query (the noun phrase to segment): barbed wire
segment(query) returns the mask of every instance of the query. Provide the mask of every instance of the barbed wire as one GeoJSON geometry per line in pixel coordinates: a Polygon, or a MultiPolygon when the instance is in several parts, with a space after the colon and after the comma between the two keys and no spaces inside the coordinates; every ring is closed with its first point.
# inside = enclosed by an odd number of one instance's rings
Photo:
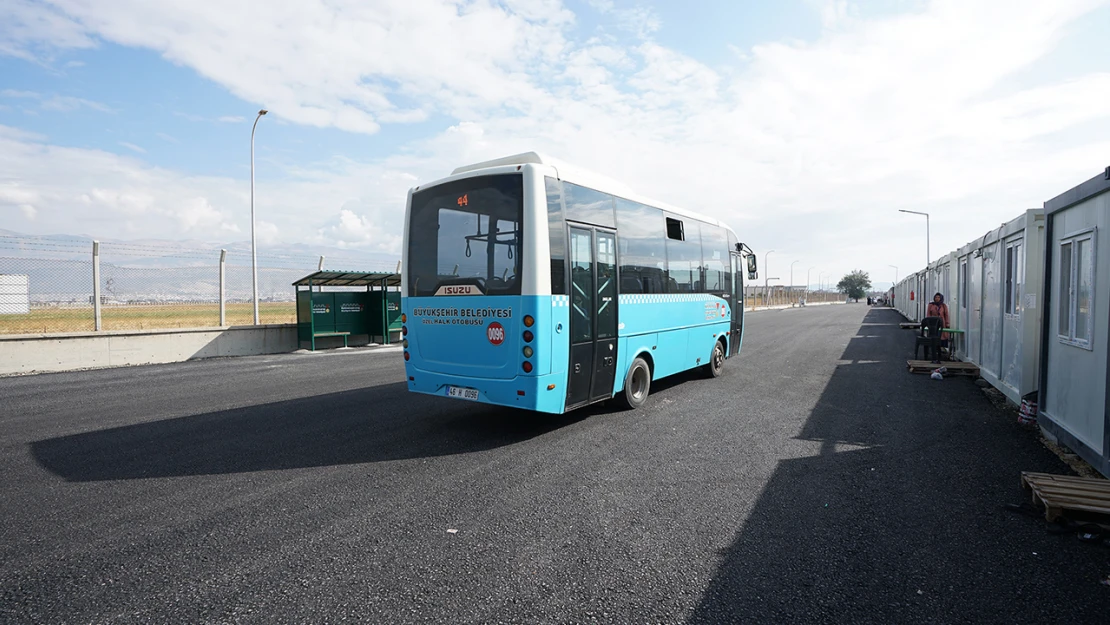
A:
{"type": "MultiPolygon", "coordinates": [[[[222,250],[213,248],[191,248],[185,247],[171,248],[128,243],[101,242],[101,257],[110,255],[147,258],[174,259],[209,260],[222,250]]],[[[90,247],[87,243],[50,241],[38,236],[24,235],[0,235],[0,249],[33,250],[44,251],[55,250],[72,254],[89,253],[90,247]]],[[[334,263],[345,263],[352,267],[371,265],[378,267],[384,267],[394,261],[371,259],[349,254],[326,253],[323,255],[334,263]]],[[[256,255],[260,261],[304,264],[317,262],[320,256],[305,254],[285,254],[261,252],[256,255]]],[[[248,260],[251,256],[248,251],[226,250],[228,260],[248,260]]]]}

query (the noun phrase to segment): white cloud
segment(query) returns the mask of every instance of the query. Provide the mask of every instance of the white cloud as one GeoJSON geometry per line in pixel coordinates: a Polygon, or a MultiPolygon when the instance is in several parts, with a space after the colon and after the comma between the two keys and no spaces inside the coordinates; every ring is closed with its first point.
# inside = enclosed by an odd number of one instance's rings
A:
{"type": "Polygon", "coordinates": [[[223,123],[241,123],[246,121],[244,117],[240,116],[220,116],[216,121],[223,123]]]}
{"type": "Polygon", "coordinates": [[[59,50],[93,48],[97,43],[77,21],[60,11],[31,0],[6,0],[0,3],[0,53],[35,62],[48,60],[59,50]]]}
{"type": "Polygon", "coordinates": [[[26,99],[38,101],[41,108],[47,110],[65,112],[73,111],[82,108],[87,108],[108,113],[114,112],[112,109],[101,103],[81,98],[70,96],[53,95],[49,96],[33,91],[7,89],[0,91],[0,97],[14,99],[26,99]]]}
{"type": "Polygon", "coordinates": [[[0,97],[10,98],[31,99],[39,99],[41,95],[36,92],[10,89],[6,89],[1,91],[0,92],[0,97]]]}
{"type": "MultiPolygon", "coordinates": [[[[59,21],[52,41],[21,32],[0,51],[89,46],[98,39],[154,50],[291,122],[368,133],[385,123],[407,123],[444,115],[453,120],[440,134],[370,162],[302,163],[288,169],[284,180],[260,180],[259,202],[282,240],[329,238],[349,246],[376,246],[401,232],[396,214],[410,183],[397,173],[429,180],[463,163],[536,148],[602,171],[650,195],[731,221],[745,242],[833,272],[863,265],[915,267],[921,232],[894,209],[932,211],[934,251],[954,247],[1102,169],[1110,144],[1110,116],[1104,104],[1110,84],[1110,63],[1093,64],[1101,70],[1055,79],[1059,72],[1033,71],[1092,9],[1105,17],[1107,2],[1092,0],[981,2],[934,0],[897,15],[871,19],[843,0],[811,3],[825,29],[811,41],[770,41],[748,48],[733,47],[736,67],[712,67],[651,39],[659,18],[642,11],[624,21],[639,38],[633,47],[610,40],[573,40],[574,17],[556,0],[473,1],[383,0],[371,9],[359,4],[252,3],[55,0],[43,11],[59,21]]],[[[49,156],[105,175],[64,181],[63,187],[87,196],[91,188],[156,189],[153,207],[178,205],[200,196],[245,233],[243,180],[185,176],[94,152],[69,150],[0,130],[0,136],[30,155],[23,164],[0,158],[13,176],[39,176],[49,156]]],[[[39,223],[64,203],[43,175],[39,223]]],[[[615,19],[629,4],[591,0],[593,7],[615,19]]],[[[1106,41],[1090,41],[1091,58],[1110,58],[1106,41]]]]}
{"type": "Polygon", "coordinates": [[[139,146],[132,143],[122,141],[118,144],[124,147],[140,154],[145,154],[146,150],[139,146]]]}
{"type": "Polygon", "coordinates": [[[281,240],[280,231],[277,225],[268,221],[258,220],[255,225],[256,238],[260,244],[270,244],[275,243],[281,240]]]}
{"type": "MultiPolygon", "coordinates": [[[[49,145],[44,138],[0,126],[0,206],[37,216],[35,223],[21,227],[31,233],[79,232],[99,237],[139,236],[153,238],[197,237],[226,240],[228,233],[246,237],[250,232],[249,182],[244,179],[191,175],[151,166],[135,159],[103,151],[49,145]]],[[[346,159],[336,160],[259,176],[256,186],[257,235],[260,242],[316,243],[396,253],[400,250],[398,207],[403,206],[408,189],[422,178],[442,174],[423,159],[409,159],[407,163],[362,163],[346,159]]]]}
{"type": "Polygon", "coordinates": [[[179,203],[172,211],[172,215],[182,230],[187,232],[194,231],[210,232],[214,229],[226,231],[237,232],[239,228],[234,224],[226,221],[225,215],[213,207],[207,198],[201,197],[194,197],[179,203]]]}
{"type": "Polygon", "coordinates": [[[558,53],[564,44],[561,27],[574,19],[558,0],[509,0],[502,4],[481,1],[462,4],[445,0],[383,0],[372,7],[353,3],[324,4],[202,1],[183,3],[151,3],[144,0],[122,0],[108,4],[83,0],[54,0],[45,13],[59,12],[83,26],[85,32],[118,44],[154,49],[172,62],[189,66],[243,99],[268,106],[272,114],[302,124],[369,133],[377,131],[380,121],[419,121],[426,118],[428,106],[451,112],[464,112],[503,104],[523,95],[520,82],[524,72],[558,53]]]}

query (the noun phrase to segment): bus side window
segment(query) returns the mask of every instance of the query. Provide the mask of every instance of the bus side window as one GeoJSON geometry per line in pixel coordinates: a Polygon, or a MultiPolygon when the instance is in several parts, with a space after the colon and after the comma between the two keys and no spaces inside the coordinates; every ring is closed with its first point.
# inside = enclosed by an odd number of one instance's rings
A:
{"type": "Polygon", "coordinates": [[[725,229],[703,224],[702,229],[702,252],[703,256],[706,288],[705,292],[724,297],[728,296],[731,292],[731,278],[730,257],[727,238],[725,229]]]}
{"type": "MultiPolygon", "coordinates": [[[[697,221],[686,219],[681,227],[685,240],[678,240],[666,237],[667,271],[670,287],[667,292],[674,293],[694,293],[703,292],[701,275],[702,257],[700,225],[697,221]]],[[[659,234],[664,235],[676,232],[676,226],[669,226],[667,232],[659,234]]],[[[679,218],[668,218],[670,222],[679,221],[679,218]]]]}
{"type": "Polygon", "coordinates": [[[567,293],[565,264],[566,250],[566,236],[565,232],[562,185],[559,181],[549,177],[545,177],[545,182],[547,203],[550,252],[551,293],[555,295],[563,295],[567,293]]]}
{"type": "Polygon", "coordinates": [[[619,286],[621,294],[664,293],[664,270],[666,262],[666,250],[664,241],[665,227],[662,210],[620,198],[616,198],[616,216],[620,246],[620,281],[619,286]]]}

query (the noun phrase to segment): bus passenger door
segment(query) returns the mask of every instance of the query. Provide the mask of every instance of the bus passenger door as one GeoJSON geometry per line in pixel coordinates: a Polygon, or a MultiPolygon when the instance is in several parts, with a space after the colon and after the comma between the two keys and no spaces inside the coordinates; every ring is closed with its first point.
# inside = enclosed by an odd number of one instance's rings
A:
{"type": "Polygon", "coordinates": [[[612,396],[617,352],[617,314],[616,247],[614,233],[572,226],[569,230],[569,256],[571,276],[570,313],[570,327],[571,341],[566,410],[612,396]]]}
{"type": "Polygon", "coordinates": [[[743,328],[745,301],[744,273],[745,269],[743,258],[738,254],[732,252],[731,257],[733,276],[733,299],[731,303],[732,311],[729,346],[730,356],[734,356],[739,352],[743,328]]]}

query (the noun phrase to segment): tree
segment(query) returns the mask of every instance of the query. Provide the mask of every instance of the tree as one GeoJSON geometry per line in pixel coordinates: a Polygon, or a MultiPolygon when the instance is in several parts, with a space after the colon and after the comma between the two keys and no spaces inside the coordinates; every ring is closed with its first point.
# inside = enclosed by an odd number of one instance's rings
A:
{"type": "Polygon", "coordinates": [[[856,299],[863,298],[872,287],[868,273],[861,270],[855,270],[844,276],[837,285],[838,291],[846,294],[849,298],[856,299]]]}

